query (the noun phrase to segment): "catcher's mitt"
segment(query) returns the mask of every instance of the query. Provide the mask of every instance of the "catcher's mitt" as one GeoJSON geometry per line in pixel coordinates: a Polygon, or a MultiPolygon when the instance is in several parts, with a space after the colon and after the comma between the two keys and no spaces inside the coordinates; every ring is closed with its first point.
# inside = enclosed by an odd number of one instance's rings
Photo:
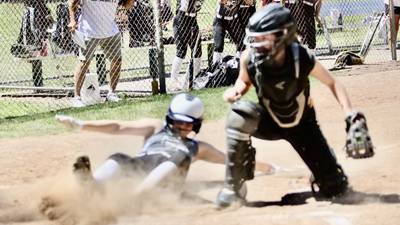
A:
{"type": "Polygon", "coordinates": [[[353,112],[346,117],[346,130],[347,134],[345,148],[348,157],[354,158],[356,159],[373,157],[374,153],[374,149],[368,130],[365,116],[360,112],[353,112]]]}

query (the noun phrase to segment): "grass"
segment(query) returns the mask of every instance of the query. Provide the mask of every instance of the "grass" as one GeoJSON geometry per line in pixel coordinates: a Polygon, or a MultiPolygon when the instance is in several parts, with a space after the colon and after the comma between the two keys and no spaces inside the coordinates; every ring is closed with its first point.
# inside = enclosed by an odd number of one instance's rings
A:
{"type": "MultiPolygon", "coordinates": [[[[52,120],[56,113],[64,113],[86,119],[110,119],[114,118],[129,119],[134,119],[144,115],[154,117],[163,117],[171,96],[164,96],[152,96],[133,100],[129,99],[117,104],[106,104],[89,107],[83,110],[61,109],[66,107],[66,101],[50,99],[44,101],[28,99],[0,99],[0,137],[11,137],[27,135],[40,135],[50,133],[58,133],[64,130],[52,120]]],[[[1,42],[0,47],[0,81],[19,80],[26,80],[28,81],[17,85],[24,85],[31,86],[31,65],[23,60],[16,61],[10,54],[10,47],[16,40],[21,24],[21,19],[24,8],[21,4],[7,4],[0,4],[0,38],[1,42]]],[[[43,61],[43,75],[44,79],[57,75],[72,75],[76,62],[76,58],[72,56],[54,59],[49,57],[43,61]]],[[[226,104],[222,103],[221,96],[223,89],[207,90],[196,92],[206,103],[207,108],[206,117],[212,119],[221,118],[226,110],[226,104]]],[[[148,47],[141,48],[123,48],[123,69],[143,67],[148,67],[148,47]]],[[[331,33],[331,38],[336,46],[352,43],[361,43],[368,26],[361,26],[357,29],[341,32],[331,33]]],[[[198,22],[201,29],[207,28],[212,30],[212,22],[214,17],[217,0],[205,1],[198,17],[198,22]]],[[[44,81],[46,87],[73,87],[73,81],[71,77],[49,80],[44,81]]],[[[121,74],[121,78],[140,76],[145,76],[149,74],[148,68],[142,70],[126,71],[121,74]]],[[[170,64],[175,54],[175,46],[169,44],[165,49],[165,63],[170,64]]],[[[350,17],[346,16],[344,20],[345,24],[360,24],[365,15],[355,15],[350,17]]],[[[227,54],[235,54],[235,48],[233,44],[227,43],[225,49],[227,54]]],[[[317,46],[323,47],[325,40],[320,34],[317,38],[317,46]]],[[[47,3],[56,19],[55,10],[56,3],[47,3]]],[[[169,25],[169,31],[165,32],[165,36],[172,35],[172,21],[169,25]]],[[[207,49],[203,45],[203,60],[207,57],[207,49]]],[[[95,70],[95,63],[91,63],[91,70],[95,70]]],[[[327,0],[335,3],[340,0],[327,0]]],[[[186,59],[189,59],[189,50],[186,59]]],[[[168,65],[165,71],[169,72],[168,65]]],[[[184,65],[181,70],[186,70],[184,65]]],[[[2,89],[1,91],[11,91],[2,89]]]]}
{"type": "MultiPolygon", "coordinates": [[[[88,107],[81,109],[66,109],[39,113],[33,116],[25,116],[0,120],[0,138],[4,138],[28,136],[36,136],[54,134],[58,134],[69,131],[54,120],[55,114],[63,114],[68,115],[85,120],[111,119],[128,120],[133,120],[144,117],[157,118],[164,118],[166,112],[172,95],[157,95],[155,96],[145,97],[137,99],[126,99],[121,102],[115,103],[106,103],[88,107]]],[[[200,97],[203,101],[206,108],[205,117],[206,121],[216,120],[224,117],[228,108],[228,104],[223,102],[222,97],[222,93],[227,88],[216,88],[214,89],[207,89],[191,92],[195,95],[200,97]]],[[[246,97],[246,99],[256,99],[254,91],[251,91],[246,97]]]]}

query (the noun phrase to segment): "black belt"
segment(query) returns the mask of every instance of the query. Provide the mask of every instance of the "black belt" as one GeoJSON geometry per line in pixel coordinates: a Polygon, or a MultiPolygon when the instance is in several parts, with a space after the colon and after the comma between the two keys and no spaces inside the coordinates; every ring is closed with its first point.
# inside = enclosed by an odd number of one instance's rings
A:
{"type": "Polygon", "coordinates": [[[218,14],[215,16],[220,19],[228,20],[232,20],[238,17],[238,14],[236,14],[232,16],[222,16],[218,14]]]}
{"type": "Polygon", "coordinates": [[[186,16],[191,17],[196,17],[197,13],[192,13],[186,12],[179,10],[178,12],[186,16]]]}

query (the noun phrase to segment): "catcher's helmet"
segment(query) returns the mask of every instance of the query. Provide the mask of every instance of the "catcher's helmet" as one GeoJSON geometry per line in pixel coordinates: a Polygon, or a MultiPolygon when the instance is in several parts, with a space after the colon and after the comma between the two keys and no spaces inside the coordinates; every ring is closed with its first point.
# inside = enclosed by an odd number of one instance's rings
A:
{"type": "Polygon", "coordinates": [[[246,36],[244,40],[245,45],[256,50],[255,52],[260,59],[265,57],[270,58],[276,54],[278,49],[285,47],[289,45],[298,38],[296,33],[297,27],[294,19],[289,10],[281,5],[277,3],[271,3],[262,8],[251,17],[247,26],[246,31],[246,36]],[[268,41],[257,41],[256,37],[257,37],[273,34],[277,37],[273,44],[268,41]],[[257,51],[257,49],[262,47],[267,44],[272,44],[272,49],[266,53],[257,51]]]}
{"type": "Polygon", "coordinates": [[[198,133],[201,127],[203,117],[204,109],[204,104],[199,98],[186,93],[182,93],[175,96],[171,102],[169,107],[168,112],[166,119],[167,124],[172,125],[174,121],[181,121],[191,123],[193,124],[193,131],[198,133]]]}

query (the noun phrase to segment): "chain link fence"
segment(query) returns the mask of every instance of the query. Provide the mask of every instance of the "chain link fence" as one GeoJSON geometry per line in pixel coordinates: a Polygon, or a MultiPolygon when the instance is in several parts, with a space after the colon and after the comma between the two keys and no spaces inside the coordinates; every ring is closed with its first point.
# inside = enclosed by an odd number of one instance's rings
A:
{"type": "MultiPolygon", "coordinates": [[[[0,53],[0,118],[14,117],[50,111],[74,106],[74,97],[84,92],[83,96],[100,96],[93,99],[85,99],[87,105],[105,101],[115,81],[119,82],[114,92],[121,98],[139,97],[185,89],[209,87],[232,83],[233,79],[220,78],[212,81],[201,79],[203,75],[219,69],[212,63],[220,59],[225,63],[223,69],[237,69],[237,61],[234,57],[244,48],[242,44],[245,24],[256,8],[261,6],[261,2],[236,0],[223,1],[224,7],[215,0],[208,1],[198,0],[181,1],[177,0],[137,0],[133,8],[128,10],[119,6],[115,11],[115,20],[122,39],[101,44],[95,50],[81,91],[77,91],[74,77],[82,55],[85,51],[79,51],[79,35],[71,35],[68,28],[69,20],[68,5],[66,1],[58,0],[2,0],[0,4],[0,53]],[[118,69],[118,56],[115,46],[120,44],[122,60],[119,79],[115,79],[114,68],[118,69]],[[224,8],[226,14],[222,14],[220,8],[224,8]]],[[[323,0],[318,23],[314,26],[314,0],[290,0],[283,3],[289,8],[297,20],[300,34],[303,42],[315,51],[318,58],[333,58],[339,53],[346,50],[360,51],[369,34],[375,33],[366,59],[367,63],[392,60],[388,42],[388,33],[387,18],[383,16],[384,6],[383,0],[323,0]]],[[[94,19],[102,21],[101,9],[94,19]]],[[[116,0],[100,1],[114,5],[116,0]]],[[[94,4],[97,0],[83,0],[94,4]]],[[[91,44],[83,39],[84,45],[91,44]]],[[[78,9],[76,17],[80,17],[78,9]]],[[[110,12],[111,8],[105,11],[110,12]]]]}

